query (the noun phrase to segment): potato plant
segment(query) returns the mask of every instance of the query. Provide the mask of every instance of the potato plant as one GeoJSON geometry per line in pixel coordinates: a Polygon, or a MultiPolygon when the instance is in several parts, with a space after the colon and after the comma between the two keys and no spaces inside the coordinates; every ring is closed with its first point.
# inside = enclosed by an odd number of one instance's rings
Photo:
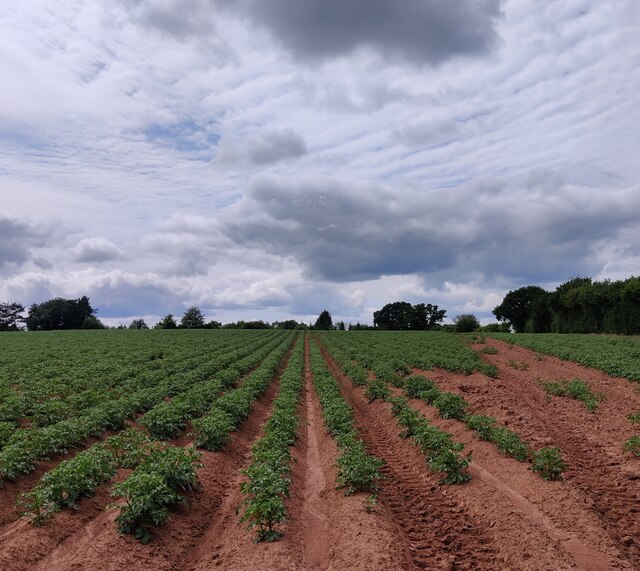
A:
{"type": "Polygon", "coordinates": [[[595,412],[602,398],[602,395],[594,394],[584,380],[577,379],[571,380],[563,380],[555,382],[542,382],[541,386],[549,395],[567,397],[581,401],[589,412],[595,412]]]}
{"type": "Polygon", "coordinates": [[[361,491],[376,492],[378,488],[378,482],[382,476],[380,470],[385,462],[367,454],[363,443],[359,438],[355,428],[352,409],[342,396],[337,383],[330,372],[316,344],[311,344],[311,363],[314,380],[314,387],[318,395],[322,411],[323,420],[328,433],[336,440],[339,450],[339,456],[337,460],[338,474],[338,487],[343,488],[346,495],[361,491]]]}
{"type": "Polygon", "coordinates": [[[170,507],[184,500],[183,492],[194,489],[198,484],[198,480],[196,470],[199,466],[200,452],[190,448],[168,447],[166,449],[152,451],[124,482],[114,485],[111,496],[123,502],[117,505],[120,511],[116,521],[119,532],[125,534],[131,534],[144,544],[151,540],[151,528],[163,524],[167,519],[170,507]]]}
{"type": "Polygon", "coordinates": [[[264,435],[252,448],[252,464],[243,472],[248,479],[240,485],[244,498],[241,506],[243,510],[242,521],[247,522],[250,528],[258,530],[256,541],[275,541],[282,534],[274,527],[286,519],[286,510],[284,499],[289,495],[291,453],[290,449],[295,441],[298,424],[297,410],[304,381],[304,337],[299,337],[288,364],[280,379],[279,393],[273,404],[272,414],[265,424],[264,435]]]}

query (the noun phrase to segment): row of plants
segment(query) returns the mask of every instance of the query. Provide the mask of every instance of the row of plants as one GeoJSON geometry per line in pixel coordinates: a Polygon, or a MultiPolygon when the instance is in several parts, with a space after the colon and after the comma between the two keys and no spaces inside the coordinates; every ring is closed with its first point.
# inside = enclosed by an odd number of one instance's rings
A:
{"type": "Polygon", "coordinates": [[[382,476],[381,469],[384,463],[381,459],[367,454],[363,441],[359,438],[354,423],[353,412],[350,406],[341,395],[338,384],[328,368],[318,346],[314,343],[310,348],[311,367],[314,387],[319,398],[323,419],[327,432],[335,439],[339,449],[339,455],[336,463],[338,470],[337,479],[338,487],[344,488],[346,495],[361,491],[367,491],[375,494],[378,490],[378,483],[382,476]]]}
{"type": "Polygon", "coordinates": [[[555,396],[566,397],[581,401],[589,412],[595,412],[604,395],[593,393],[588,385],[584,380],[577,379],[567,380],[540,382],[543,389],[551,396],[555,396]]]}
{"type": "Polygon", "coordinates": [[[217,398],[222,392],[230,389],[238,382],[241,377],[255,367],[280,345],[287,346],[291,340],[291,335],[284,335],[268,341],[263,345],[229,352],[219,363],[222,368],[215,372],[213,378],[196,383],[167,402],[161,402],[139,419],[139,424],[147,429],[152,436],[159,439],[171,439],[186,427],[188,420],[201,415],[209,409],[213,400],[217,398]]]}
{"type": "Polygon", "coordinates": [[[288,334],[286,341],[282,343],[262,361],[259,367],[246,376],[240,387],[225,393],[213,402],[206,414],[192,421],[194,442],[196,446],[212,451],[220,450],[230,440],[231,434],[243,420],[247,418],[253,404],[264,392],[276,374],[283,360],[291,345],[292,337],[288,334]]]}
{"type": "MultiPolygon", "coordinates": [[[[148,411],[163,401],[176,391],[176,383],[171,379],[165,379],[160,385],[128,394],[114,401],[108,401],[86,411],[81,415],[44,428],[36,428],[14,432],[0,452],[0,483],[6,480],[12,480],[35,469],[36,461],[48,459],[54,455],[66,453],[70,447],[82,445],[90,436],[98,436],[110,429],[119,430],[123,429],[127,420],[135,418],[137,414],[148,411]]],[[[264,337],[254,337],[254,343],[258,346],[264,342],[264,337]]],[[[290,336],[282,334],[283,345],[290,336]]]]}
{"type": "Polygon", "coordinates": [[[264,427],[264,436],[256,442],[252,449],[252,463],[243,473],[248,479],[240,485],[244,498],[241,505],[243,510],[242,521],[247,522],[251,530],[257,528],[257,541],[274,541],[282,535],[274,526],[283,522],[286,518],[285,498],[289,497],[291,454],[291,448],[295,441],[299,421],[297,412],[304,380],[304,336],[298,338],[287,367],[280,379],[279,393],[274,402],[272,412],[264,427]]]}
{"type": "MultiPolygon", "coordinates": [[[[558,447],[548,447],[535,451],[514,432],[503,426],[499,426],[496,420],[490,416],[469,414],[469,405],[461,396],[454,393],[441,391],[434,382],[421,375],[403,376],[399,370],[395,370],[393,374],[380,377],[370,382],[365,394],[370,401],[376,399],[389,400],[390,393],[385,381],[403,389],[407,397],[420,399],[437,409],[440,416],[445,419],[453,419],[463,422],[482,439],[492,442],[501,453],[511,456],[522,462],[531,462],[531,467],[545,479],[561,479],[563,471],[566,467],[558,447]]],[[[368,363],[378,363],[378,369],[383,368],[386,361],[397,363],[399,349],[378,344],[371,343],[366,347],[359,345],[359,353],[368,355],[368,363]]],[[[333,336],[324,334],[323,343],[331,337],[332,349],[336,346],[350,346],[357,343],[352,340],[351,336],[333,336]]],[[[432,344],[438,347],[442,341],[437,339],[434,333],[421,333],[412,336],[420,335],[424,337],[427,352],[431,350],[432,344]]],[[[456,369],[452,363],[449,370],[456,369]]],[[[431,359],[427,354],[425,360],[431,359]]]]}
{"type": "MultiPolygon", "coordinates": [[[[425,456],[426,463],[431,470],[446,474],[440,482],[446,484],[459,484],[469,480],[470,476],[466,470],[470,462],[470,454],[464,457],[460,453],[464,447],[463,443],[455,442],[450,434],[430,424],[426,418],[410,405],[407,399],[400,397],[393,398],[385,380],[378,377],[366,383],[365,396],[370,403],[376,400],[389,401],[392,405],[392,411],[398,422],[404,429],[401,433],[401,437],[405,438],[412,437],[425,456]]],[[[338,355],[335,360],[344,372],[343,363],[347,361],[347,357],[328,336],[323,336],[322,341],[330,347],[330,353],[332,358],[338,355]]],[[[395,372],[389,380],[399,386],[404,386],[404,378],[395,372]]],[[[409,379],[425,379],[421,377],[414,376],[409,379]]],[[[357,386],[363,383],[353,383],[357,386]]]]}
{"type": "Polygon", "coordinates": [[[27,515],[33,525],[38,526],[45,520],[63,508],[77,509],[79,500],[94,494],[97,488],[111,479],[119,468],[133,468],[152,452],[154,445],[144,432],[131,428],[94,445],[79,453],[71,459],[62,462],[44,475],[31,491],[22,495],[18,503],[24,508],[23,515],[27,515]]]}
{"type": "Polygon", "coordinates": [[[441,391],[433,381],[422,376],[409,376],[405,381],[405,394],[410,398],[418,398],[437,409],[441,418],[457,420],[464,423],[482,440],[492,442],[501,453],[512,457],[521,462],[531,462],[531,469],[538,473],[544,480],[557,480],[562,479],[562,472],[566,467],[558,447],[546,447],[536,451],[532,451],[530,445],[516,433],[503,426],[499,426],[495,418],[484,415],[472,414],[468,413],[469,405],[460,395],[450,392],[441,391]]]}
{"type": "Polygon", "coordinates": [[[206,362],[217,352],[221,354],[236,346],[243,339],[228,337],[212,345],[211,339],[189,344],[186,339],[178,338],[170,350],[161,344],[154,348],[138,338],[128,339],[136,343],[123,344],[124,338],[116,339],[107,332],[87,339],[86,332],[64,332],[54,336],[43,334],[19,337],[23,344],[16,353],[6,356],[0,368],[0,421],[20,421],[22,426],[43,427],[76,415],[86,409],[109,399],[114,399],[136,388],[147,387],[166,377],[182,374],[206,362]],[[34,339],[40,341],[39,348],[50,359],[42,364],[41,357],[31,350],[34,339]],[[94,343],[104,351],[99,354],[94,353],[94,343]],[[70,346],[66,344],[69,340],[76,341],[70,346]]]}

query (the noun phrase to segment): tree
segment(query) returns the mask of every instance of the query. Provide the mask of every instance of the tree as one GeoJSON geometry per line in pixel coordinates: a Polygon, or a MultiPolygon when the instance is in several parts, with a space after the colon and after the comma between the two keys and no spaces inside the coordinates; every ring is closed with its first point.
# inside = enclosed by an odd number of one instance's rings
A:
{"type": "Polygon", "coordinates": [[[374,324],[377,328],[395,330],[430,330],[435,328],[438,324],[442,322],[446,314],[446,310],[440,310],[437,305],[427,304],[421,303],[414,306],[407,302],[402,301],[387,304],[381,309],[373,313],[374,324]]]}
{"type": "Polygon", "coordinates": [[[179,325],[183,328],[195,329],[196,328],[204,328],[205,324],[204,316],[199,308],[194,306],[187,309],[184,314],[179,325]]]}
{"type": "Polygon", "coordinates": [[[17,331],[19,328],[19,322],[24,321],[24,319],[21,314],[26,310],[22,304],[14,302],[15,303],[0,303],[0,331],[17,331]]]}
{"type": "Polygon", "coordinates": [[[344,321],[339,321],[336,325],[336,330],[343,331],[347,330],[346,329],[346,327],[344,321]]]}
{"type": "Polygon", "coordinates": [[[176,329],[178,325],[174,318],[172,314],[168,314],[153,327],[156,329],[176,329]]]}
{"type": "Polygon", "coordinates": [[[90,326],[100,322],[94,317],[98,309],[93,309],[90,304],[88,297],[84,296],[75,300],[71,300],[60,298],[55,298],[39,304],[33,304],[29,309],[28,317],[25,320],[28,330],[34,330],[80,329],[86,325],[90,326]],[[94,318],[95,320],[87,318],[94,318]]]}
{"type": "Polygon", "coordinates": [[[464,314],[456,316],[454,319],[455,327],[456,332],[472,332],[476,330],[480,327],[480,323],[476,316],[472,314],[464,314]]]}
{"type": "Polygon", "coordinates": [[[333,328],[333,324],[331,315],[325,308],[320,314],[315,322],[314,329],[323,330],[329,330],[333,328]]]}
{"type": "Polygon", "coordinates": [[[97,318],[93,314],[85,318],[82,324],[81,329],[106,329],[106,326],[97,318]]]}
{"type": "Polygon", "coordinates": [[[394,302],[385,305],[382,309],[374,312],[373,317],[374,325],[381,329],[391,329],[398,330],[409,329],[410,323],[413,316],[413,308],[411,304],[407,302],[394,302]]]}
{"type": "Polygon", "coordinates": [[[538,286],[527,286],[508,292],[502,303],[493,309],[493,313],[499,321],[507,321],[512,325],[516,333],[524,332],[528,321],[532,316],[534,305],[539,298],[547,297],[548,293],[544,289],[538,286]]]}
{"type": "Polygon", "coordinates": [[[429,330],[433,329],[444,320],[446,314],[446,310],[439,310],[438,305],[426,304],[422,303],[414,306],[412,310],[412,315],[410,321],[410,329],[415,330],[429,330]]]}
{"type": "Polygon", "coordinates": [[[135,319],[129,324],[128,328],[131,329],[149,329],[149,328],[144,319],[140,318],[139,319],[135,319]]]}

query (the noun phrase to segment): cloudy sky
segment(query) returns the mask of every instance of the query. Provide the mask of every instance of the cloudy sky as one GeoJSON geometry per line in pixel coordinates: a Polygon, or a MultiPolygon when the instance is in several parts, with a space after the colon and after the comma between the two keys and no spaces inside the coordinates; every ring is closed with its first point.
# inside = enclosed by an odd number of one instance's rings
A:
{"type": "Polygon", "coordinates": [[[372,311],[391,301],[430,302],[447,309],[449,318],[470,311],[490,322],[491,310],[508,290],[533,283],[551,288],[575,275],[617,279],[640,273],[640,3],[635,0],[402,0],[6,0],[0,18],[0,300],[29,304],[55,297],[89,296],[104,322],[115,323],[143,315],[150,323],[169,312],[179,315],[191,304],[217,320],[293,318],[308,321],[326,307],[336,319],[371,322],[372,311]]]}

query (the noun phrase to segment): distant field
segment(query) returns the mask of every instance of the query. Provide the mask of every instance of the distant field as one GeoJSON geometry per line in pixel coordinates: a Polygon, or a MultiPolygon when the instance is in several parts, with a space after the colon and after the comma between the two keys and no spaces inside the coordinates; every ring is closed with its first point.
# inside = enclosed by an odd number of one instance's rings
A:
{"type": "Polygon", "coordinates": [[[0,334],[0,569],[244,569],[302,570],[312,568],[397,570],[406,569],[632,569],[640,567],[640,465],[640,441],[634,424],[640,419],[640,397],[635,385],[573,362],[577,361],[638,380],[640,341],[636,339],[571,335],[458,335],[446,332],[223,330],[113,330],[0,334]]]}

